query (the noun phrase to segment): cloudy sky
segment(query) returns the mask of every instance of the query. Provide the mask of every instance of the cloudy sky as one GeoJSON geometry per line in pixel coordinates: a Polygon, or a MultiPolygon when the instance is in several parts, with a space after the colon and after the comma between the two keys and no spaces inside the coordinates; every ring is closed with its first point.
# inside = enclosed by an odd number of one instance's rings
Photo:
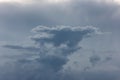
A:
{"type": "Polygon", "coordinates": [[[0,0],[0,80],[120,80],[120,61],[119,63],[120,52],[119,48],[120,48],[120,19],[120,0],[0,0]]]}

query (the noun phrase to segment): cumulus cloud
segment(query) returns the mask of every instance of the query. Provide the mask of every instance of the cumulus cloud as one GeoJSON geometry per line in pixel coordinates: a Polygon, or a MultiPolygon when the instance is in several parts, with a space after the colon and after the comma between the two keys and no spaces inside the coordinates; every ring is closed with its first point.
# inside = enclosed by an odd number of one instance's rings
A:
{"type": "MultiPolygon", "coordinates": [[[[22,66],[17,67],[13,72],[22,68],[23,72],[17,72],[16,74],[12,74],[16,77],[11,76],[9,79],[11,80],[14,78],[18,79],[21,73],[26,75],[22,78],[24,80],[29,79],[30,76],[33,76],[32,79],[37,80],[41,79],[42,80],[51,80],[60,79],[65,80],[63,79],[67,77],[63,75],[67,74],[65,73],[64,72],[64,67],[67,63],[69,61],[68,57],[72,54],[74,54],[76,51],[81,49],[81,46],[79,45],[78,44],[85,38],[93,36],[93,34],[99,34],[103,33],[99,30],[100,29],[95,27],[89,26],[84,27],[76,26],[52,26],[54,27],[46,26],[40,26],[33,28],[32,31],[35,34],[29,38],[35,42],[35,45],[33,46],[28,47],[17,45],[8,45],[2,46],[6,48],[18,50],[22,52],[23,50],[35,52],[33,53],[35,54],[30,57],[27,57],[19,59],[15,59],[17,60],[12,64],[16,65],[13,67],[20,65],[22,66]],[[30,71],[32,70],[31,74],[29,74],[29,70],[30,71]],[[25,69],[27,68],[30,68],[30,70],[25,69]],[[35,67],[39,67],[40,68],[37,68],[35,67]],[[35,46],[36,44],[36,47],[33,47],[35,46]],[[25,73],[28,72],[28,74],[25,73]],[[38,70],[37,72],[36,69],[38,70]],[[35,68],[34,70],[34,66],[35,68]],[[42,70],[42,74],[41,72],[42,70]],[[45,77],[46,76],[48,77],[45,77]]],[[[90,61],[94,66],[99,59],[95,57],[91,58],[90,57],[90,61]]],[[[67,80],[70,78],[68,76],[67,80]]],[[[24,54],[23,55],[24,57],[24,54]]]]}
{"type": "MultiPolygon", "coordinates": [[[[39,26],[31,30],[35,34],[30,37],[35,43],[36,47],[32,46],[10,45],[6,45],[3,47],[7,48],[17,50],[22,53],[24,50],[27,51],[34,53],[34,55],[24,57],[24,59],[20,57],[19,59],[15,58],[16,59],[12,61],[14,62],[8,61],[8,62],[3,68],[3,70],[1,67],[0,80],[114,80],[118,79],[119,80],[119,68],[114,73],[114,70],[110,72],[104,70],[108,68],[109,67],[105,68],[103,67],[99,72],[98,68],[96,71],[92,70],[93,67],[95,68],[101,65],[102,59],[101,57],[97,55],[95,56],[93,55],[89,57],[86,57],[90,54],[86,54],[85,57],[88,61],[92,66],[92,67],[86,66],[88,67],[83,68],[88,70],[79,71],[77,74],[75,71],[64,71],[64,66],[70,61],[68,57],[73,54],[78,52],[75,51],[83,49],[81,48],[83,47],[78,44],[87,37],[89,37],[93,35],[94,34],[102,34],[102,33],[98,28],[90,26],[85,27],[75,26],[78,25],[82,25],[82,26],[86,25],[86,24],[95,26],[102,27],[103,30],[107,29],[114,30],[119,30],[119,24],[120,26],[119,19],[119,11],[120,13],[119,5],[115,3],[112,3],[112,1],[104,0],[90,0],[92,1],[86,0],[70,0],[69,2],[65,3],[59,3],[61,4],[56,3],[52,4],[42,0],[35,0],[31,3],[33,4],[10,3],[0,3],[0,30],[4,30],[5,34],[10,36],[10,39],[15,36],[16,39],[22,39],[25,34],[30,29],[34,26],[41,25],[48,25],[46,26],[39,26]],[[62,25],[70,25],[72,26],[53,26],[56,25],[62,25]]],[[[80,68],[82,63],[84,63],[88,65],[84,60],[81,60],[79,64],[80,64],[79,68],[80,68]]],[[[111,57],[107,57],[105,61],[107,61],[111,60],[111,57]]],[[[29,0],[25,0],[26,3],[29,0]]],[[[21,55],[25,56],[24,54],[21,55]]],[[[7,36],[2,37],[3,38],[7,36]]]]}
{"type": "Polygon", "coordinates": [[[31,39],[36,41],[36,42],[44,44],[43,43],[45,42],[52,43],[56,46],[60,46],[61,44],[65,44],[69,47],[73,47],[77,46],[77,45],[83,38],[91,35],[92,34],[98,34],[102,33],[98,28],[90,26],[84,27],[76,26],[78,27],[68,26],[59,26],[51,27],[43,26],[39,26],[35,28],[31,31],[38,33],[38,34],[34,36],[32,37],[31,38],[31,39]],[[36,36],[38,35],[39,33],[39,36],[36,36]]]}

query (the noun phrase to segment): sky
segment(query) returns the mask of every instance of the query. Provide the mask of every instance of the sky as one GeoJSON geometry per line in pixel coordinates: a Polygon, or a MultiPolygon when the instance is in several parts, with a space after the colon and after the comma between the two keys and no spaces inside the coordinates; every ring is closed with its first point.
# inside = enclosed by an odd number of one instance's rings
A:
{"type": "Polygon", "coordinates": [[[0,0],[0,80],[120,80],[120,61],[119,63],[120,52],[119,47],[120,49],[120,35],[119,37],[120,31],[120,0],[0,0]]]}

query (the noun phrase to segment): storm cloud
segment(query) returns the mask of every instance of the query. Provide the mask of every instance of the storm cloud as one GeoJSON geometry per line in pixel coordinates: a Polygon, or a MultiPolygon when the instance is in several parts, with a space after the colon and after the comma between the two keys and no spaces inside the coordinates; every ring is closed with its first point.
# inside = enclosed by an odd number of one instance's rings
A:
{"type": "Polygon", "coordinates": [[[99,34],[103,33],[99,31],[100,30],[94,27],[89,26],[85,27],[81,27],[77,26],[79,27],[66,26],[62,26],[50,27],[43,26],[39,26],[35,28],[31,31],[37,32],[37,33],[41,35],[37,37],[38,36],[33,37],[35,36],[31,37],[31,38],[37,42],[44,44],[43,43],[45,42],[52,43],[56,46],[60,46],[61,44],[65,44],[69,47],[73,47],[77,46],[77,45],[83,38],[91,35],[92,34],[99,34]]]}
{"type": "MultiPolygon", "coordinates": [[[[62,2],[53,2],[49,0],[30,0],[28,3],[28,0],[21,0],[21,2],[17,1],[9,2],[0,2],[0,44],[4,41],[6,45],[3,46],[2,49],[4,48],[7,52],[7,58],[5,57],[6,53],[0,52],[1,54],[5,54],[0,58],[0,80],[118,80],[120,79],[119,74],[120,74],[119,53],[119,42],[120,38],[119,37],[120,13],[120,4],[112,0],[73,0],[65,0],[62,2]],[[103,33],[106,32],[109,31],[111,32],[110,36],[103,33]],[[93,54],[92,50],[99,51],[93,54]],[[99,52],[105,50],[110,52],[99,52]],[[29,32],[31,29],[31,33],[29,32]],[[85,51],[81,50],[85,49],[85,51]]],[[[1,48],[0,46],[0,50],[3,51],[1,48]]]]}
{"type": "MultiPolygon", "coordinates": [[[[41,71],[41,69],[43,73],[39,72],[37,72],[34,70],[33,69],[32,76],[33,76],[32,79],[39,80],[39,79],[44,80],[48,80],[50,77],[50,80],[53,80],[57,78],[62,79],[59,77],[65,74],[64,72],[63,74],[64,70],[64,65],[66,65],[69,60],[68,57],[76,51],[81,49],[81,46],[77,45],[85,38],[88,38],[92,36],[102,34],[102,33],[98,28],[90,26],[83,27],[77,26],[78,27],[70,26],[59,26],[51,27],[43,26],[39,26],[37,27],[32,29],[32,33],[33,31],[35,35],[34,35],[29,38],[34,41],[36,46],[38,47],[25,47],[18,45],[20,46],[10,45],[6,45],[2,46],[4,47],[21,51],[22,54],[23,50],[31,51],[35,52],[33,53],[35,54],[30,57],[26,57],[21,59],[15,59],[18,60],[14,62],[15,66],[22,65],[20,68],[24,65],[24,67],[29,67],[31,69],[33,67],[40,67],[38,68],[40,69],[36,68],[41,71]],[[49,76],[49,78],[48,79],[44,76],[47,74],[47,78],[49,76]],[[39,34],[39,36],[35,37],[35,36],[39,34]],[[36,65],[32,66],[31,65],[35,64],[36,65]],[[58,77],[54,77],[57,75],[58,75],[58,77]],[[49,74],[53,73],[51,74],[53,75],[49,75],[49,74]],[[35,74],[37,75],[39,76],[35,76],[35,74]],[[28,66],[29,64],[30,66],[28,66]],[[39,78],[36,78],[37,77],[39,78]]],[[[19,76],[21,75],[12,74],[16,77],[8,78],[11,80],[14,78],[19,79],[19,76]]],[[[27,75],[22,78],[25,80],[30,77],[30,74],[26,74],[27,75]]],[[[91,62],[99,61],[95,58],[94,60],[93,57],[91,62]]],[[[22,72],[22,74],[25,74],[26,72],[22,72]]],[[[23,71],[26,69],[26,68],[23,68],[23,71]]],[[[18,66],[16,69],[18,68],[18,70],[19,70],[18,66]]],[[[61,77],[64,78],[66,77],[61,77]]],[[[24,57],[24,54],[23,55],[24,57]]],[[[27,72],[28,72],[29,70],[27,72]]]]}

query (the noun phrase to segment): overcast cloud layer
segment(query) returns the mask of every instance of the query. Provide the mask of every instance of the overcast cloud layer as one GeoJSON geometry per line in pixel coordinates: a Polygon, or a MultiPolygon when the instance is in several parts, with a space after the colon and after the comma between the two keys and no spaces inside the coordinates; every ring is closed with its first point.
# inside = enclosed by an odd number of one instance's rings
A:
{"type": "Polygon", "coordinates": [[[7,2],[0,2],[0,60],[0,80],[120,80],[120,65],[119,60],[120,54],[119,56],[120,50],[119,51],[120,44],[120,36],[119,38],[120,30],[120,22],[119,24],[120,18],[120,3],[118,3],[113,0],[66,0],[62,1],[42,0],[18,0],[12,1],[7,2]]]}

